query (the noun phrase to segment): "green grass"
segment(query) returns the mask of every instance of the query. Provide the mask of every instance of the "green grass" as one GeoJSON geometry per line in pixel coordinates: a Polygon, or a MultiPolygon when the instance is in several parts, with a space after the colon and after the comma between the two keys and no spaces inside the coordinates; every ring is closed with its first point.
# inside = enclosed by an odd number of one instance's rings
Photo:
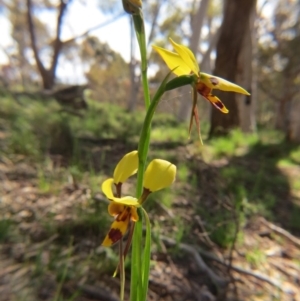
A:
{"type": "Polygon", "coordinates": [[[222,137],[218,137],[208,141],[207,142],[205,147],[209,147],[209,148],[213,155],[213,158],[229,157],[235,155],[243,156],[249,149],[253,145],[259,141],[259,138],[257,134],[245,134],[238,130],[232,130],[228,136],[222,137]]]}
{"type": "Polygon", "coordinates": [[[253,266],[255,267],[253,268],[259,268],[260,265],[266,262],[266,256],[263,251],[258,248],[255,248],[250,251],[247,252],[245,256],[247,262],[253,266]]]}
{"type": "Polygon", "coordinates": [[[289,222],[290,229],[291,228],[299,231],[300,229],[300,221],[299,223],[300,215],[300,207],[295,207],[293,211],[292,211],[288,222],[289,222]]]}
{"type": "Polygon", "coordinates": [[[5,241],[8,237],[9,239],[9,231],[12,223],[11,220],[7,219],[1,219],[0,222],[0,243],[5,241]]]}

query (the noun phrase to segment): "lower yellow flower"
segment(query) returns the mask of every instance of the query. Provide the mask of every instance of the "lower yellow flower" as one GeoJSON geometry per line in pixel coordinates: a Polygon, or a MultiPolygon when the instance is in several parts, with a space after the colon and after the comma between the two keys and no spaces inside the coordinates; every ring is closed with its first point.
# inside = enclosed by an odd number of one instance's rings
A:
{"type": "Polygon", "coordinates": [[[102,183],[102,190],[107,199],[111,201],[108,207],[108,211],[111,216],[115,217],[115,220],[112,224],[109,231],[102,244],[104,246],[109,246],[121,240],[124,235],[127,231],[130,224],[130,221],[135,222],[139,219],[137,212],[137,208],[144,202],[149,194],[169,186],[174,182],[176,171],[176,166],[166,160],[156,159],[152,160],[148,166],[145,172],[143,185],[144,189],[142,196],[138,199],[131,196],[127,196],[121,197],[121,187],[123,182],[137,171],[137,166],[138,154],[136,150],[125,155],[116,166],[114,173],[114,178],[109,178],[102,183]],[[115,185],[117,197],[113,192],[112,188],[115,185]]]}

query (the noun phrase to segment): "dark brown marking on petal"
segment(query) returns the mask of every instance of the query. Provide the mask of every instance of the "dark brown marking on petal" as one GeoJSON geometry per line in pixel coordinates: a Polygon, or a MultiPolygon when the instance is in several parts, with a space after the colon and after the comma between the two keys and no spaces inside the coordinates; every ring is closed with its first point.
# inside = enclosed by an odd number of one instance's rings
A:
{"type": "Polygon", "coordinates": [[[215,103],[214,101],[214,105],[220,109],[223,109],[224,107],[223,103],[220,101],[216,101],[215,103]]]}
{"type": "Polygon", "coordinates": [[[204,96],[204,97],[209,95],[210,94],[212,89],[208,87],[204,84],[199,82],[198,84],[197,82],[197,91],[200,95],[204,96]]]}
{"type": "Polygon", "coordinates": [[[219,84],[219,82],[217,78],[211,77],[209,78],[211,83],[215,86],[219,84]]]}
{"type": "Polygon", "coordinates": [[[122,222],[126,221],[131,212],[131,207],[125,206],[124,205],[124,210],[117,216],[116,220],[119,221],[124,221],[122,222]]]}
{"type": "Polygon", "coordinates": [[[122,234],[120,230],[116,228],[112,228],[112,230],[111,228],[108,234],[109,239],[111,240],[113,244],[121,239],[123,235],[122,234]]]}

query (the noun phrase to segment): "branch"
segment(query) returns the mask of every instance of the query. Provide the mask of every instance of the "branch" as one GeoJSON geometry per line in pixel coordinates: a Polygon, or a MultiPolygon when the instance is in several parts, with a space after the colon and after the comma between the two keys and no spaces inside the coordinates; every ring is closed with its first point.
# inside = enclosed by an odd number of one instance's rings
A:
{"type": "Polygon", "coordinates": [[[180,249],[188,253],[194,257],[195,262],[200,270],[206,273],[217,287],[221,289],[222,289],[226,288],[229,283],[228,280],[224,279],[217,275],[214,271],[209,268],[203,260],[201,256],[196,248],[190,245],[181,243],[177,244],[176,241],[170,238],[164,236],[160,236],[161,239],[167,244],[172,246],[176,246],[180,249]]]}
{"type": "Polygon", "coordinates": [[[293,243],[298,247],[300,248],[300,239],[299,239],[291,234],[287,231],[269,222],[263,218],[261,217],[260,219],[263,224],[267,226],[267,227],[275,232],[280,235],[281,235],[293,243]]]}
{"type": "Polygon", "coordinates": [[[62,0],[60,2],[58,17],[57,20],[56,32],[56,36],[53,45],[53,54],[52,61],[50,69],[52,74],[55,74],[55,70],[57,65],[58,58],[62,45],[62,43],[60,39],[61,30],[63,17],[65,11],[68,3],[70,2],[62,0]]]}
{"type": "Polygon", "coordinates": [[[31,43],[33,51],[37,66],[41,74],[43,74],[47,71],[46,70],[39,56],[39,54],[36,42],[36,36],[35,34],[33,21],[32,14],[32,2],[31,0],[27,0],[27,18],[29,29],[31,43]]]}
{"type": "MultiPolygon", "coordinates": [[[[209,275],[212,281],[217,285],[225,287],[228,283],[228,281],[221,278],[212,271],[204,262],[200,254],[210,260],[215,261],[223,265],[229,269],[229,265],[221,259],[217,257],[209,252],[200,249],[191,245],[181,243],[177,244],[176,241],[168,237],[160,236],[161,239],[168,244],[174,246],[176,245],[180,249],[189,253],[193,255],[199,268],[200,268],[209,275]]],[[[270,278],[265,275],[256,273],[233,265],[231,265],[231,269],[235,271],[255,278],[261,281],[263,281],[279,289],[283,292],[289,294],[291,293],[291,291],[282,287],[282,283],[280,283],[270,278]]]]}

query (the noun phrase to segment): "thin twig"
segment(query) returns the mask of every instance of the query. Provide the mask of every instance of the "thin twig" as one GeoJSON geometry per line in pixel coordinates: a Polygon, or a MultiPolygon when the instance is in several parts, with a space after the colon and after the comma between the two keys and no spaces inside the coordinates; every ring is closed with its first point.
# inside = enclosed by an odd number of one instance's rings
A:
{"type": "Polygon", "coordinates": [[[226,288],[228,284],[228,280],[225,279],[217,275],[214,271],[209,268],[203,260],[197,249],[190,245],[181,243],[177,244],[176,241],[170,238],[162,236],[159,237],[166,243],[173,246],[175,245],[181,249],[182,250],[188,253],[194,257],[195,262],[200,270],[206,273],[217,287],[221,289],[222,289],[226,288]]]}

